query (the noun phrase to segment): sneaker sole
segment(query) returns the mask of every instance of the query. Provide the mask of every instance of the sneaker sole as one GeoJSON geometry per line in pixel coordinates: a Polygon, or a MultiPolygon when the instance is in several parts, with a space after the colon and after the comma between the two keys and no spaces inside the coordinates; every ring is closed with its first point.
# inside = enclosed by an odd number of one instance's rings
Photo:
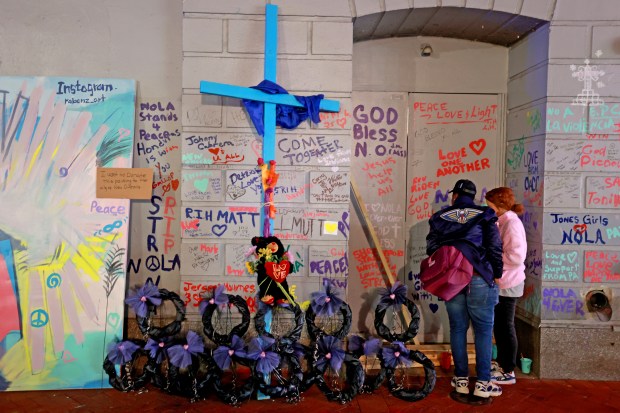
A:
{"type": "Polygon", "coordinates": [[[477,394],[476,389],[473,394],[475,396],[483,398],[493,397],[497,397],[502,395],[502,393],[495,393],[489,392],[489,393],[484,395],[479,392],[477,394]]]}
{"type": "Polygon", "coordinates": [[[509,385],[516,384],[516,380],[501,380],[491,379],[492,382],[498,385],[509,385]]]}
{"type": "Polygon", "coordinates": [[[500,386],[495,385],[496,391],[494,392],[491,390],[485,390],[484,388],[480,388],[478,387],[478,383],[476,383],[476,387],[475,387],[473,395],[475,396],[484,398],[501,396],[502,394],[502,390],[500,386]]]}

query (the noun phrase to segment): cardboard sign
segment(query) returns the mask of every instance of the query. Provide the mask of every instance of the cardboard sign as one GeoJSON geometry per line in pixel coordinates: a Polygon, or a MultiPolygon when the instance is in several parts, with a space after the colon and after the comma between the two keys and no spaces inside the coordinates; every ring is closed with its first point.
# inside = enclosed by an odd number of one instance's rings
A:
{"type": "Polygon", "coordinates": [[[96,194],[97,198],[145,199],[150,199],[152,195],[153,171],[151,168],[97,168],[96,194]]]}

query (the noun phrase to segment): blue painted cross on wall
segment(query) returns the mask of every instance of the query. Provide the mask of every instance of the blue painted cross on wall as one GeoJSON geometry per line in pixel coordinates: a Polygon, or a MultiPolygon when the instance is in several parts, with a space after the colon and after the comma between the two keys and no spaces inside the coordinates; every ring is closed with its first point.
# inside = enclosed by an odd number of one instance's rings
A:
{"type": "MultiPolygon", "coordinates": [[[[283,94],[270,94],[251,88],[205,81],[200,81],[200,92],[204,93],[263,102],[264,106],[264,125],[263,158],[265,163],[275,159],[276,105],[287,105],[297,107],[303,107],[293,95],[283,94]]],[[[267,4],[266,9],[265,42],[264,73],[264,79],[276,83],[277,47],[277,5],[267,4]]],[[[321,111],[337,112],[341,109],[338,101],[323,99],[320,104],[321,111]]],[[[267,237],[271,232],[272,222],[262,235],[267,237]]]]}

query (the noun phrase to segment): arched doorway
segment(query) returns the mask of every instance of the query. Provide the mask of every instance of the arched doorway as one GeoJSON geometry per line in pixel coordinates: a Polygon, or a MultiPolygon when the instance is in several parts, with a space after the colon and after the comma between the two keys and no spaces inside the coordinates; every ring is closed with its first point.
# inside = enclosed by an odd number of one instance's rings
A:
{"type": "MultiPolygon", "coordinates": [[[[429,8],[393,10],[357,17],[354,23],[353,76],[353,107],[352,177],[357,182],[371,222],[378,234],[394,275],[407,285],[422,314],[419,340],[426,343],[449,342],[447,319],[443,303],[421,289],[418,277],[419,263],[425,256],[425,238],[430,214],[448,203],[447,191],[459,178],[473,179],[478,185],[477,202],[482,202],[487,189],[506,184],[506,147],[510,146],[506,121],[511,70],[510,59],[521,59],[509,47],[547,24],[545,20],[509,12],[457,7],[433,7],[429,8]]],[[[348,285],[350,301],[360,310],[355,326],[361,331],[371,331],[375,296],[372,289],[383,284],[382,270],[374,258],[373,244],[364,236],[363,219],[352,216],[349,249],[350,276],[348,285]]],[[[521,311],[524,317],[534,319],[540,315],[524,307],[521,311]]],[[[532,234],[532,243],[540,243],[540,234],[532,234]]]]}

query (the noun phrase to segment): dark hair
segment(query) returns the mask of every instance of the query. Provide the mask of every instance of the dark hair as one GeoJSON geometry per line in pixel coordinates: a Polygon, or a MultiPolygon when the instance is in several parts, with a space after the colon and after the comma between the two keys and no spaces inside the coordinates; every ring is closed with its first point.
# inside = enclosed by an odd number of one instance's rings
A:
{"type": "Polygon", "coordinates": [[[497,206],[502,208],[506,210],[510,210],[514,212],[518,215],[522,215],[525,210],[524,206],[521,204],[515,203],[515,197],[513,192],[511,188],[505,187],[498,187],[486,193],[485,199],[491,202],[497,206]]]}

